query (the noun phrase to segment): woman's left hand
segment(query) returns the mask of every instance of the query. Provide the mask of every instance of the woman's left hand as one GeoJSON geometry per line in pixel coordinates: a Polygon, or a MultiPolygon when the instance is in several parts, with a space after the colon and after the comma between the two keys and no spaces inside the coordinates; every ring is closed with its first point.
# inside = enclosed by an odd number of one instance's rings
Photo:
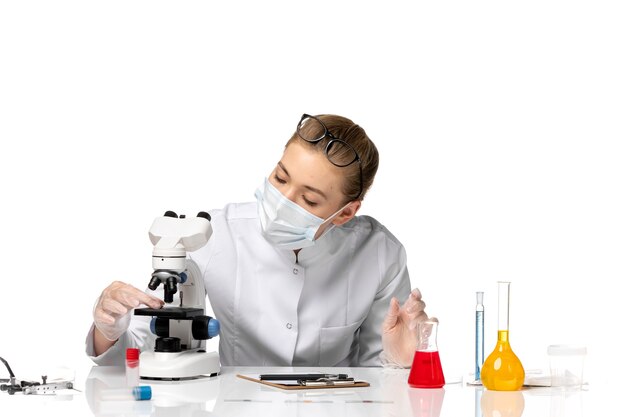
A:
{"type": "Polygon", "coordinates": [[[399,302],[395,297],[391,300],[389,309],[382,326],[382,337],[383,353],[388,361],[395,363],[404,367],[411,366],[417,343],[417,324],[429,318],[424,310],[426,305],[421,299],[421,292],[416,288],[412,290],[409,297],[401,308],[399,302]]]}

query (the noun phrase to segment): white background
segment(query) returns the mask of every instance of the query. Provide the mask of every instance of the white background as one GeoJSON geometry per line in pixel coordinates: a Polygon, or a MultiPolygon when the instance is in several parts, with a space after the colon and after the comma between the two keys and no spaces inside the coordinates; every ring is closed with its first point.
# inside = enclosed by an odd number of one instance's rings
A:
{"type": "Polygon", "coordinates": [[[626,13],[620,1],[433,2],[247,1],[217,2],[107,1],[30,1],[0,2],[0,257],[2,264],[0,311],[0,355],[9,361],[20,378],[63,365],[77,369],[91,366],[83,351],[94,299],[111,280],[124,280],[144,289],[151,273],[151,245],[146,234],[153,219],[167,209],[190,213],[253,199],[253,192],[278,159],[302,112],[343,114],[363,126],[380,149],[380,172],[360,212],[376,217],[406,245],[412,284],[422,290],[429,314],[440,318],[439,346],[445,371],[452,377],[473,371],[475,291],[485,290],[487,355],[496,343],[497,280],[511,280],[511,345],[527,369],[547,368],[546,346],[556,343],[584,343],[589,349],[586,372],[592,384],[623,375],[622,348],[613,337],[623,329],[622,282],[625,278],[626,220],[626,117],[626,13]]]}

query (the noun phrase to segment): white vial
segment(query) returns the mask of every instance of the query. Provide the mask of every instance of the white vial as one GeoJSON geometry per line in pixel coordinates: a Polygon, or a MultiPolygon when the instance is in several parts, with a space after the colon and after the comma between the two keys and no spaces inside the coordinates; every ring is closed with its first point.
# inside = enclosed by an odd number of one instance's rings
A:
{"type": "Polygon", "coordinates": [[[104,401],[137,401],[150,400],[152,395],[151,386],[136,386],[131,388],[127,388],[105,389],[100,392],[100,399],[104,401]]]}
{"type": "Polygon", "coordinates": [[[127,386],[131,387],[135,387],[139,386],[140,381],[139,362],[139,349],[135,348],[127,348],[126,353],[126,380],[127,386]]]}

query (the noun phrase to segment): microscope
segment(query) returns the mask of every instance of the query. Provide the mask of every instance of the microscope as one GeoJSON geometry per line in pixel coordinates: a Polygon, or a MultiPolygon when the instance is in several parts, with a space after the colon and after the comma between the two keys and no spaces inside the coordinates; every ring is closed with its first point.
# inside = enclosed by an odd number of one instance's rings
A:
{"type": "Polygon", "coordinates": [[[165,305],[162,309],[142,308],[135,309],[135,316],[152,316],[150,329],[157,336],[154,352],[142,352],[140,356],[140,375],[142,379],[169,380],[182,380],[217,375],[220,371],[219,355],[215,352],[206,352],[206,340],[219,335],[220,326],[217,320],[204,314],[206,307],[206,293],[201,272],[196,264],[186,258],[186,251],[195,251],[206,244],[212,233],[209,213],[199,212],[196,217],[187,218],[184,214],[179,216],[170,210],[162,216],[155,219],[149,231],[150,239],[153,245],[152,264],[154,270],[148,287],[154,291],[162,284],[165,305]]]}

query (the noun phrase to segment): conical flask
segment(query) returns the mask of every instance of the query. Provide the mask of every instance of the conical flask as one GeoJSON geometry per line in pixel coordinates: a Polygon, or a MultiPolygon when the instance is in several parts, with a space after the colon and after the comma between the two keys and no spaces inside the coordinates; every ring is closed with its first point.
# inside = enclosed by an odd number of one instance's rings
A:
{"type": "Polygon", "coordinates": [[[504,391],[513,391],[520,390],[523,385],[525,376],[525,372],[521,362],[512,350],[509,340],[509,308],[510,282],[498,281],[498,339],[495,347],[492,353],[488,356],[483,365],[481,372],[481,379],[483,386],[489,390],[504,391]]]}
{"type": "Polygon", "coordinates": [[[432,320],[429,320],[418,323],[418,342],[408,380],[410,386],[416,388],[440,388],[444,386],[445,380],[443,372],[437,344],[437,337],[438,321],[432,320]]]}

